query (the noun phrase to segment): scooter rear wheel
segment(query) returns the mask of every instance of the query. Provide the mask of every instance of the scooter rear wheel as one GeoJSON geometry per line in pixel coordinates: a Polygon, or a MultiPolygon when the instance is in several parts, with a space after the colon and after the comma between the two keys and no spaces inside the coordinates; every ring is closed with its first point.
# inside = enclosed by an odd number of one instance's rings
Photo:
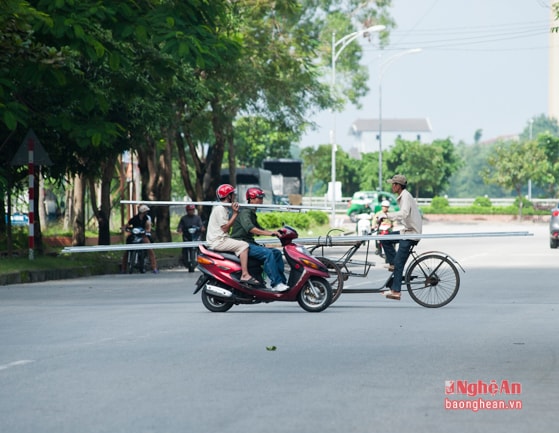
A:
{"type": "Polygon", "coordinates": [[[232,308],[235,303],[228,301],[224,300],[223,298],[217,297],[206,292],[206,288],[204,287],[201,292],[201,297],[203,305],[211,312],[225,312],[232,308]]]}
{"type": "Polygon", "coordinates": [[[311,277],[299,293],[297,297],[297,300],[301,308],[309,312],[320,312],[326,309],[332,303],[332,289],[329,282],[325,279],[320,277],[311,277]]]}

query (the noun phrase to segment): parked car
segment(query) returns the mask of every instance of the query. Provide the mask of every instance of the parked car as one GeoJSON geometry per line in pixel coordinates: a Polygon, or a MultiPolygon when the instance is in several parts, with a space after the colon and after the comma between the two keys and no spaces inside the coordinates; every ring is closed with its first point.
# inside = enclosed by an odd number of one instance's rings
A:
{"type": "Polygon", "coordinates": [[[389,192],[381,191],[356,191],[353,195],[348,204],[347,214],[352,222],[357,222],[357,215],[362,214],[373,214],[377,212],[381,209],[380,203],[384,200],[388,200],[391,204],[391,210],[398,211],[399,209],[395,195],[389,192]]]}
{"type": "Polygon", "coordinates": [[[550,248],[557,248],[559,245],[559,203],[551,210],[550,227],[550,248]]]}

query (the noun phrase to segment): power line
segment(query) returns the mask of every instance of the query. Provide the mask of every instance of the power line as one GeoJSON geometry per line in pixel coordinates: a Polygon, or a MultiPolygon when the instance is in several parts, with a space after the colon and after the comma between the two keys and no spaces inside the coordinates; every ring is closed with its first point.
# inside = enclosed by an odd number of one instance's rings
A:
{"type": "MultiPolygon", "coordinates": [[[[397,43],[391,44],[384,50],[400,50],[408,48],[411,44],[427,49],[454,49],[468,47],[470,51],[495,51],[518,50],[535,49],[518,46],[507,48],[500,47],[496,48],[484,48],[479,45],[501,43],[506,41],[525,40],[549,35],[549,22],[530,22],[528,23],[514,23],[491,26],[481,26],[459,27],[417,30],[412,33],[415,37],[412,43],[409,38],[398,38],[400,31],[396,30],[391,34],[398,40],[407,39],[406,43],[397,43]]],[[[550,48],[547,42],[536,49],[550,48]]],[[[409,30],[402,30],[403,35],[409,35],[409,30]]]]}

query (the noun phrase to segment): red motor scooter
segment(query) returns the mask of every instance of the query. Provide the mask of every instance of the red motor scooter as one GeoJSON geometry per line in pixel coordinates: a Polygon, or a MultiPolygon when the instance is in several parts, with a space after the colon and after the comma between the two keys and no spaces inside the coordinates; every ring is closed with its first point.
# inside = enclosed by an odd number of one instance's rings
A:
{"type": "Polygon", "coordinates": [[[252,286],[240,282],[241,268],[239,259],[231,253],[210,250],[200,244],[197,262],[202,274],[196,282],[195,294],[200,291],[203,304],[211,312],[226,312],[235,304],[254,304],[263,302],[286,301],[297,301],[302,308],[309,312],[319,312],[324,310],[330,305],[332,298],[332,290],[328,280],[329,276],[328,269],[319,261],[308,253],[305,247],[292,243],[299,235],[293,227],[285,226],[279,230],[280,234],[279,239],[283,247],[284,256],[290,268],[289,278],[287,283],[290,289],[284,292],[276,292],[266,288],[262,275],[262,263],[249,260],[249,271],[254,278],[261,282],[261,286],[252,286]]]}

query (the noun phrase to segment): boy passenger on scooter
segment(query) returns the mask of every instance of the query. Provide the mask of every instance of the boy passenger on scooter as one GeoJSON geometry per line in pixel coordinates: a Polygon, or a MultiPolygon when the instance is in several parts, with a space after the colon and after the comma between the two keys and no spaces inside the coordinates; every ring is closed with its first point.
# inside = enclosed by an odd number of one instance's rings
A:
{"type": "MultiPolygon", "coordinates": [[[[249,246],[248,256],[263,262],[264,271],[271,281],[271,290],[281,292],[289,290],[284,273],[284,264],[282,254],[280,250],[263,246],[256,243],[254,236],[279,236],[279,232],[267,230],[260,226],[257,219],[256,208],[246,207],[240,210],[239,215],[233,225],[231,235],[232,238],[248,242],[249,246]]],[[[247,203],[261,205],[265,196],[264,190],[255,186],[247,189],[246,195],[247,203]]]]}
{"type": "Polygon", "coordinates": [[[214,207],[210,215],[208,223],[206,239],[210,248],[215,250],[224,251],[230,251],[239,257],[242,271],[240,282],[244,284],[256,285],[260,285],[259,281],[250,275],[248,268],[248,254],[249,246],[247,242],[234,239],[229,236],[229,231],[239,214],[239,203],[232,200],[237,190],[232,185],[226,184],[221,184],[216,191],[216,196],[221,203],[231,203],[232,214],[230,215],[227,207],[220,205],[214,207]]]}

